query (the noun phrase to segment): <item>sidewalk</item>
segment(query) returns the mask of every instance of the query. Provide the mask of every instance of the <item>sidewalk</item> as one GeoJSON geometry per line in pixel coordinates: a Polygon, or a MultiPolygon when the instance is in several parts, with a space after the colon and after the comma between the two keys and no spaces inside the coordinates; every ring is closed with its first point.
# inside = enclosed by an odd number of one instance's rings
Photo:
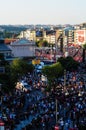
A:
{"type": "Polygon", "coordinates": [[[22,121],[17,125],[16,126],[14,129],[15,130],[22,130],[22,127],[23,129],[26,125],[30,124],[33,118],[37,118],[36,117],[38,114],[34,116],[30,115],[29,118],[23,121],[22,121]]]}
{"type": "MultiPolygon", "coordinates": [[[[38,113],[34,115],[29,115],[29,117],[25,120],[22,121],[17,125],[16,126],[14,129],[15,130],[22,130],[22,128],[23,128],[27,125],[31,123],[32,119],[36,118],[36,117],[42,113],[42,110],[41,113],[38,113]]],[[[40,93],[40,91],[33,92],[34,95],[41,95],[39,96],[43,97],[43,95],[44,94],[40,93]]],[[[25,110],[26,109],[28,104],[29,104],[27,97],[26,99],[26,104],[25,102],[24,112],[25,110]]],[[[35,100],[34,102],[36,102],[35,100]]],[[[33,103],[32,101],[31,103],[33,103]]]]}

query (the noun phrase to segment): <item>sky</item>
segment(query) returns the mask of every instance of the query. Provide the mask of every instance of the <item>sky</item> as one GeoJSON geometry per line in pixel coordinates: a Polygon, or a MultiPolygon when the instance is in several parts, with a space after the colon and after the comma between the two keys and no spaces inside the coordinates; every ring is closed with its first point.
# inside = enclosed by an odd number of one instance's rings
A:
{"type": "Polygon", "coordinates": [[[29,24],[51,24],[55,25],[62,24],[70,24],[74,25],[75,24],[79,24],[85,22],[86,22],[86,0],[0,0],[0,25],[6,25],[10,24],[15,25],[22,24],[20,25],[29,24]]]}

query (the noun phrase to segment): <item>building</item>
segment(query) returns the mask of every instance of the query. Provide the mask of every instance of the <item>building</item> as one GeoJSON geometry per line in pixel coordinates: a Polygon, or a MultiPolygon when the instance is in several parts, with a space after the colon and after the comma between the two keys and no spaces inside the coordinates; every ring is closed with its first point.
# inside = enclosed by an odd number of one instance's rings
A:
{"type": "Polygon", "coordinates": [[[9,46],[12,51],[13,56],[16,57],[22,58],[23,57],[31,57],[35,56],[35,42],[27,40],[28,39],[22,38],[24,39],[21,39],[11,43],[9,46]]]}
{"type": "Polygon", "coordinates": [[[4,41],[5,44],[7,45],[11,43],[12,42],[16,41],[18,39],[9,38],[5,38],[4,41]]]}
{"type": "Polygon", "coordinates": [[[31,41],[36,41],[45,40],[49,43],[51,44],[55,44],[55,32],[51,30],[52,31],[47,31],[43,29],[35,30],[31,30],[27,29],[29,30],[23,31],[21,32],[19,36],[19,38],[25,38],[31,41]]]}
{"type": "Polygon", "coordinates": [[[36,31],[35,30],[31,30],[27,29],[26,31],[22,31],[19,36],[20,40],[21,38],[25,38],[31,41],[35,41],[36,39],[36,31]]]}
{"type": "Polygon", "coordinates": [[[63,33],[63,29],[57,29],[56,32],[56,43],[59,48],[61,41],[61,39],[59,38],[63,33]]]}
{"type": "Polygon", "coordinates": [[[64,29],[63,32],[63,43],[66,45],[75,43],[74,42],[74,28],[72,27],[68,27],[64,29]]]}
{"type": "Polygon", "coordinates": [[[4,40],[0,40],[0,53],[4,55],[4,58],[7,58],[11,56],[12,55],[12,51],[4,42],[4,40]]]}
{"type": "Polygon", "coordinates": [[[55,35],[53,34],[49,34],[48,36],[47,34],[45,38],[44,36],[44,40],[46,40],[51,46],[51,44],[55,44],[55,35]]]}

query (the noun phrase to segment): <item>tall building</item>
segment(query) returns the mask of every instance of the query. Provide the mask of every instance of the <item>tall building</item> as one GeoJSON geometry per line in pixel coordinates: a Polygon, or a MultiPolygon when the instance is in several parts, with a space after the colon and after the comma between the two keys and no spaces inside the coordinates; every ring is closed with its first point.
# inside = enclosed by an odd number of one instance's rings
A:
{"type": "Polygon", "coordinates": [[[64,29],[63,32],[63,41],[65,45],[69,44],[73,44],[74,42],[74,28],[70,27],[68,27],[64,29]]]}
{"type": "Polygon", "coordinates": [[[36,39],[36,31],[35,30],[31,30],[27,29],[26,31],[22,31],[19,36],[19,38],[25,38],[31,41],[35,41],[36,39]]]}
{"type": "Polygon", "coordinates": [[[61,34],[62,36],[63,32],[63,29],[57,29],[56,32],[56,42],[57,46],[60,46],[60,40],[59,38],[61,34]],[[59,40],[58,40],[58,39],[59,39],[59,40]]]}

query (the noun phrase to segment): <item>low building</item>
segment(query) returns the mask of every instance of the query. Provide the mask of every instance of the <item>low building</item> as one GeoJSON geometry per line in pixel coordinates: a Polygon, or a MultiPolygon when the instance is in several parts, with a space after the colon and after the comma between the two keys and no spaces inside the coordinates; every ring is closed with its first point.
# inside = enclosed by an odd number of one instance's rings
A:
{"type": "Polygon", "coordinates": [[[11,43],[9,46],[12,51],[13,56],[16,57],[22,58],[25,57],[31,57],[35,56],[35,42],[31,41],[28,40],[23,38],[24,39],[20,39],[16,41],[11,43]]]}
{"type": "Polygon", "coordinates": [[[4,55],[4,58],[6,58],[12,55],[12,51],[4,42],[4,40],[0,40],[0,53],[4,55]]]}

